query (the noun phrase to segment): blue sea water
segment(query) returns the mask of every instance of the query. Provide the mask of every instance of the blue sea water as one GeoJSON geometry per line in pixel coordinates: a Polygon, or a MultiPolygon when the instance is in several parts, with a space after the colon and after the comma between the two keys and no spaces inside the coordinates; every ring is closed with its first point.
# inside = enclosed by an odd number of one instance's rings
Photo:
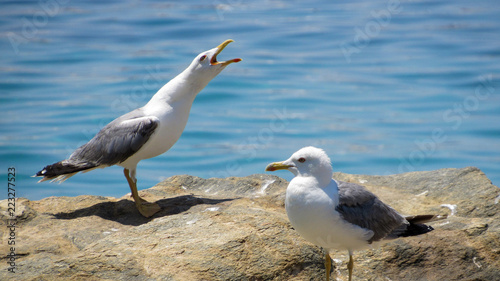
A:
{"type": "MultiPolygon", "coordinates": [[[[244,61],[229,66],[201,92],[195,100],[185,132],[173,148],[161,156],[141,162],[138,167],[138,189],[148,188],[172,175],[188,174],[206,178],[213,177],[242,176],[263,172],[269,162],[284,160],[301,147],[311,145],[325,149],[332,159],[335,170],[349,173],[381,175],[446,168],[480,167],[497,187],[500,183],[500,16],[500,2],[483,0],[477,1],[366,1],[255,1],[233,0],[196,1],[92,1],[43,0],[39,1],[2,1],[0,12],[0,109],[4,116],[0,120],[0,165],[4,189],[0,191],[0,199],[7,198],[7,168],[16,168],[16,196],[35,200],[50,196],[73,196],[85,194],[121,197],[130,191],[120,167],[113,167],[74,176],[62,184],[39,183],[31,176],[46,165],[64,159],[113,119],[146,103],[157,90],[186,67],[196,54],[214,47],[229,38],[236,40],[218,56],[221,60],[241,57],[244,61]]],[[[275,174],[289,179],[293,176],[286,171],[275,174]]]]}

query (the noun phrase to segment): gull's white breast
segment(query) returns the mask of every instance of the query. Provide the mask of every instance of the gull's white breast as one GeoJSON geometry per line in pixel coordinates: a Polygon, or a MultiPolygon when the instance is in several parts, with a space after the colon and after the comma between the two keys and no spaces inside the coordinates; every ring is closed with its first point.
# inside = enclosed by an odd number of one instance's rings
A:
{"type": "Polygon", "coordinates": [[[159,119],[159,125],[149,139],[140,150],[125,161],[119,165],[125,167],[132,165],[135,166],[140,160],[152,158],[164,153],[172,147],[181,136],[187,123],[193,100],[186,99],[175,101],[173,105],[167,104],[152,108],[146,108],[145,112],[148,116],[152,116],[159,119]]]}
{"type": "Polygon", "coordinates": [[[335,209],[339,202],[337,182],[333,181],[325,188],[321,188],[315,178],[311,177],[295,177],[290,183],[286,192],[285,206],[290,222],[299,234],[308,241],[326,249],[354,249],[367,244],[366,240],[374,233],[370,231],[344,221],[340,215],[335,209]]]}

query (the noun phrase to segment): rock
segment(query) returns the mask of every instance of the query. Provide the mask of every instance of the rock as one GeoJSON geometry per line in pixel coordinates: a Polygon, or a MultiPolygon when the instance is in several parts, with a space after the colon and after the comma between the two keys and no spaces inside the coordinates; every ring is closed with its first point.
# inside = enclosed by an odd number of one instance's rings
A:
{"type": "MultiPolygon", "coordinates": [[[[0,274],[0,280],[324,280],[323,252],[319,248],[303,240],[289,224],[284,208],[284,197],[287,181],[272,175],[254,175],[242,178],[204,179],[186,175],[172,177],[149,189],[140,191],[140,196],[149,201],[156,201],[163,209],[151,219],[140,216],[128,194],[119,199],[99,196],[51,197],[38,201],[31,201],[21,198],[17,200],[14,221],[7,211],[7,200],[0,201],[0,210],[2,242],[0,247],[1,253],[10,253],[9,239],[13,236],[7,226],[15,224],[15,273],[8,272],[10,257],[3,256],[0,274]]],[[[354,280],[500,280],[500,263],[499,188],[493,185],[481,171],[475,168],[465,168],[410,173],[387,176],[350,175],[336,172],[335,178],[362,184],[403,214],[452,213],[448,219],[433,223],[435,230],[425,235],[383,242],[370,249],[355,252],[354,280]]],[[[332,252],[337,280],[347,280],[347,252],[332,252]]]]}

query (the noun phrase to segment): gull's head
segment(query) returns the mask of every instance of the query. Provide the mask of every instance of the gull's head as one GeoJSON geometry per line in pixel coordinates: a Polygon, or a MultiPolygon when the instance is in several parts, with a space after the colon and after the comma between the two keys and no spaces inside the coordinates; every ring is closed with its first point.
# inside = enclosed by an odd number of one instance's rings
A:
{"type": "Polygon", "coordinates": [[[287,170],[291,171],[296,177],[316,177],[319,182],[329,183],[333,175],[333,171],[330,159],[324,150],[310,146],[301,149],[296,152],[288,159],[284,161],[271,163],[266,167],[266,171],[287,170]]]}
{"type": "Polygon", "coordinates": [[[228,44],[235,41],[228,39],[222,43],[218,46],[210,50],[200,53],[192,62],[188,68],[189,75],[193,75],[197,77],[197,79],[201,79],[208,83],[211,80],[216,76],[226,67],[231,63],[235,63],[241,61],[241,59],[237,58],[225,61],[218,61],[217,57],[228,44]]]}

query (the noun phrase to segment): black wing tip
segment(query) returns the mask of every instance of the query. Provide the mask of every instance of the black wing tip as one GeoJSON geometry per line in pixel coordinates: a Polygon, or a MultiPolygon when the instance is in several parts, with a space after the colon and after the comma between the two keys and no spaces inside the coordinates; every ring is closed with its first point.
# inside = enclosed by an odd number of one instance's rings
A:
{"type": "Polygon", "coordinates": [[[38,183],[51,180],[55,180],[59,175],[53,174],[54,175],[49,175],[47,174],[50,170],[52,166],[57,164],[59,163],[56,163],[52,165],[48,165],[31,177],[36,178],[38,177],[41,178],[37,183],[38,183]]]}
{"type": "Polygon", "coordinates": [[[50,165],[48,165],[34,175],[33,177],[43,177],[39,182],[50,180],[57,181],[61,181],[61,182],[70,177],[76,173],[87,170],[95,168],[97,165],[90,163],[71,163],[66,160],[61,161],[50,165]]]}
{"type": "Polygon", "coordinates": [[[45,168],[39,171],[34,175],[31,177],[45,177],[45,174],[47,171],[45,168]]]}
{"type": "Polygon", "coordinates": [[[407,229],[402,233],[397,236],[399,237],[403,237],[416,236],[430,232],[434,230],[434,228],[432,226],[424,224],[412,223],[410,223],[407,227],[407,229]]]}
{"type": "Polygon", "coordinates": [[[433,222],[440,220],[447,219],[449,215],[443,214],[445,215],[420,215],[405,217],[409,223],[406,230],[402,233],[397,236],[402,237],[414,236],[424,234],[434,230],[435,229],[431,226],[423,223],[433,222]]]}

